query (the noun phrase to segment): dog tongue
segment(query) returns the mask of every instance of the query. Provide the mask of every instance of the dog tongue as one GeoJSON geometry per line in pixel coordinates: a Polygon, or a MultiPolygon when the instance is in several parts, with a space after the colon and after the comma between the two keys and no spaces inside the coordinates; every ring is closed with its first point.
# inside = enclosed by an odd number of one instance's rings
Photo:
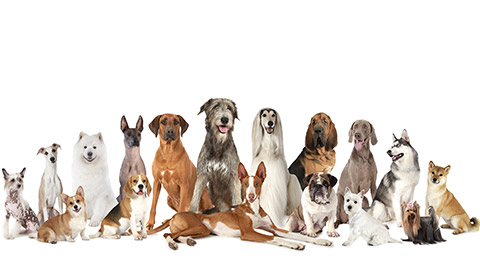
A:
{"type": "Polygon", "coordinates": [[[226,133],[228,131],[228,127],[223,126],[219,126],[219,128],[222,133],[226,133]]]}
{"type": "Polygon", "coordinates": [[[363,146],[363,141],[355,140],[355,147],[357,151],[361,150],[363,146]]]}

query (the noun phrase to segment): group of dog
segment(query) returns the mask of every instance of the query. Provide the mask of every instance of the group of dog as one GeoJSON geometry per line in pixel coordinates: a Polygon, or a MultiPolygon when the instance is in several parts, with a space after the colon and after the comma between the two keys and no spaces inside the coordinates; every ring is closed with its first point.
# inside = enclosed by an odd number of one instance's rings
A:
{"type": "Polygon", "coordinates": [[[369,146],[378,143],[373,125],[365,120],[355,120],[348,133],[350,143],[354,142],[353,151],[339,179],[330,174],[335,164],[335,148],[337,144],[337,133],[335,125],[326,113],[318,113],[311,118],[305,137],[305,146],[295,161],[288,168],[284,153],[282,124],[278,112],[270,108],[261,109],[253,120],[251,177],[240,161],[232,135],[237,112],[236,104],[228,99],[219,98],[209,100],[201,106],[199,114],[205,112],[206,137],[195,166],[190,159],[180,139],[190,126],[182,116],[173,114],[157,115],[149,125],[150,130],[161,140],[152,165],[153,187],[149,183],[139,149],[144,120],[140,116],[134,128],[130,128],[124,116],[120,119],[126,152],[120,171],[120,190],[117,199],[113,193],[108,174],[107,156],[102,134],[88,135],[81,132],[74,148],[72,183],[76,194],[72,196],[64,195],[61,181],[56,172],[57,156],[60,144],[40,148],[38,154],[45,155],[46,165],[39,189],[39,212],[37,216],[22,195],[24,184],[25,168],[19,173],[10,174],[3,168],[6,192],[4,238],[13,239],[22,231],[42,242],[54,243],[65,240],[73,241],[80,233],[82,240],[99,237],[114,238],[132,234],[136,241],[170,227],[170,232],[163,235],[172,249],[178,249],[178,242],[195,245],[194,239],[212,234],[223,236],[235,236],[245,240],[268,243],[295,249],[305,249],[303,244],[282,239],[287,238],[330,247],[332,242],[317,237],[326,225],[328,237],[339,237],[335,229],[341,224],[349,223],[351,233],[344,245],[349,246],[361,235],[371,246],[400,241],[391,237],[384,223],[393,220],[403,227],[409,241],[417,244],[443,242],[439,226],[439,217],[447,223],[441,228],[452,228],[454,234],[478,230],[480,225],[476,218],[470,218],[446,186],[450,166],[440,167],[430,162],[428,170],[428,184],[426,200],[426,217],[421,217],[419,204],[412,201],[415,188],[421,178],[417,154],[405,129],[399,139],[393,135],[393,145],[387,153],[392,159],[391,169],[376,187],[377,169],[369,146]],[[162,185],[168,193],[167,204],[178,213],[154,229],[158,199],[162,185]],[[89,237],[84,234],[88,219],[92,227],[100,226],[99,232],[89,237]],[[147,217],[148,208],[147,197],[154,191],[148,222],[147,217]],[[370,190],[373,200],[371,206],[365,194],[370,190]],[[271,234],[258,233],[255,229],[263,229],[271,234]],[[14,220],[13,228],[9,227],[11,216],[14,220]],[[58,199],[58,212],[54,207],[58,199]],[[337,193],[333,188],[338,183],[337,193]]]}

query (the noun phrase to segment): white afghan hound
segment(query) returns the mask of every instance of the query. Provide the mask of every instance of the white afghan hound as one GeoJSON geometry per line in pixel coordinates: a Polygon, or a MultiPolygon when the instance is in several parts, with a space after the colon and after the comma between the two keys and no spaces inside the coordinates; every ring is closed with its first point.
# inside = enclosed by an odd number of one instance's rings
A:
{"type": "Polygon", "coordinates": [[[283,227],[285,223],[286,217],[290,215],[300,203],[302,192],[299,182],[296,176],[289,173],[284,154],[282,127],[280,117],[276,111],[270,108],[266,108],[259,111],[254,120],[252,131],[252,172],[255,172],[259,164],[263,161],[268,172],[264,183],[260,197],[260,204],[272,220],[275,225],[279,227],[283,227]]]}

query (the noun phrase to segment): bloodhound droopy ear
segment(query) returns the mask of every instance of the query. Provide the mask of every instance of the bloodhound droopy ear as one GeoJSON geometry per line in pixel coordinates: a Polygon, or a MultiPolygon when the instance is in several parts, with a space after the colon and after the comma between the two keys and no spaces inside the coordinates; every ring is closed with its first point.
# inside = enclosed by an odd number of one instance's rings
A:
{"type": "Polygon", "coordinates": [[[337,132],[335,126],[336,125],[332,122],[330,122],[330,132],[328,135],[325,145],[325,149],[326,151],[330,151],[337,146],[337,132]]]}
{"type": "Polygon", "coordinates": [[[143,119],[141,115],[140,115],[137,121],[136,125],[136,129],[138,129],[141,133],[143,130],[143,119]]]}
{"type": "Polygon", "coordinates": [[[184,119],[181,115],[177,115],[180,121],[181,132],[181,136],[183,136],[183,135],[187,130],[189,126],[189,125],[184,119]]]}
{"type": "Polygon", "coordinates": [[[149,125],[150,130],[155,134],[155,138],[156,137],[158,136],[159,128],[159,121],[162,115],[157,115],[151,122],[149,125]]]}
{"type": "Polygon", "coordinates": [[[313,125],[311,121],[310,123],[307,130],[305,138],[305,144],[306,148],[313,151],[315,148],[316,143],[313,137],[314,132],[313,127],[313,125]]]}

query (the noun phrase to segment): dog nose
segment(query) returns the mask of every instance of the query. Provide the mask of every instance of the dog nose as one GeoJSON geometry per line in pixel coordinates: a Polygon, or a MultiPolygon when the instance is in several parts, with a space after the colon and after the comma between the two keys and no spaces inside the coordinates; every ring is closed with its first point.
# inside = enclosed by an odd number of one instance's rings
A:
{"type": "Polygon", "coordinates": [[[78,205],[75,204],[73,207],[75,210],[78,209],[78,205]]]}
{"type": "Polygon", "coordinates": [[[390,150],[388,150],[387,153],[388,155],[392,155],[392,151],[390,150]]]}
{"type": "Polygon", "coordinates": [[[437,178],[433,178],[433,182],[436,183],[438,182],[437,178]]]}
{"type": "Polygon", "coordinates": [[[51,162],[55,162],[55,158],[53,157],[51,157],[50,160],[51,162]]]}
{"type": "Polygon", "coordinates": [[[139,187],[138,188],[141,190],[145,187],[143,186],[145,185],[141,184],[137,186],[139,187]]]}
{"type": "Polygon", "coordinates": [[[21,188],[21,184],[19,184],[18,183],[17,188],[21,188]]]}
{"type": "Polygon", "coordinates": [[[255,194],[251,193],[249,195],[248,193],[248,198],[249,200],[253,200],[255,198],[255,194]]]}
{"type": "Polygon", "coordinates": [[[90,157],[94,154],[91,152],[89,152],[86,154],[90,157]]]}
{"type": "Polygon", "coordinates": [[[174,132],[175,132],[173,128],[168,128],[167,130],[167,134],[174,134],[174,132]]]}
{"type": "Polygon", "coordinates": [[[359,133],[355,133],[355,137],[356,139],[360,139],[360,134],[359,133]]]}
{"type": "Polygon", "coordinates": [[[349,209],[347,210],[349,210],[353,209],[352,208],[351,204],[350,206],[349,204],[347,208],[349,209]]]}
{"type": "Polygon", "coordinates": [[[322,130],[320,129],[315,129],[314,132],[318,134],[322,133],[322,130]]]}
{"type": "Polygon", "coordinates": [[[269,127],[272,127],[274,123],[272,122],[274,121],[268,121],[268,123],[267,123],[269,127]]]}
{"type": "Polygon", "coordinates": [[[227,124],[229,121],[228,117],[222,117],[221,120],[222,125],[223,124],[227,124]]]}

